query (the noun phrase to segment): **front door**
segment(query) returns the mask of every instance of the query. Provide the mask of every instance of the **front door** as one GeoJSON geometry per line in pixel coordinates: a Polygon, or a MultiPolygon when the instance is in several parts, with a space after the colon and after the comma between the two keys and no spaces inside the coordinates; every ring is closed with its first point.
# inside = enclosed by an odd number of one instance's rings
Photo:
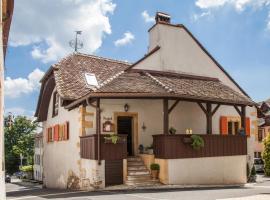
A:
{"type": "Polygon", "coordinates": [[[127,151],[129,156],[135,155],[134,154],[133,150],[132,133],[132,124],[133,118],[129,116],[118,116],[117,119],[117,133],[119,134],[123,134],[127,135],[127,151]]]}

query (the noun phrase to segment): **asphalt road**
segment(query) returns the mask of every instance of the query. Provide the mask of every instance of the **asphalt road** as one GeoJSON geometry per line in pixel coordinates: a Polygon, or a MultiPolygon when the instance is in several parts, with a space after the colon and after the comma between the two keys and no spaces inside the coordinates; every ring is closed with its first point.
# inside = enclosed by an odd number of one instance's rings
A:
{"type": "Polygon", "coordinates": [[[126,191],[105,191],[91,192],[73,191],[61,190],[43,189],[38,185],[20,183],[18,182],[10,184],[7,184],[7,200],[34,200],[55,199],[59,200],[63,199],[70,200],[128,200],[170,200],[168,199],[177,200],[214,200],[218,199],[235,200],[270,200],[270,178],[265,178],[259,177],[259,183],[249,185],[245,187],[237,187],[215,188],[202,188],[200,189],[196,188],[192,189],[165,189],[126,191]]]}

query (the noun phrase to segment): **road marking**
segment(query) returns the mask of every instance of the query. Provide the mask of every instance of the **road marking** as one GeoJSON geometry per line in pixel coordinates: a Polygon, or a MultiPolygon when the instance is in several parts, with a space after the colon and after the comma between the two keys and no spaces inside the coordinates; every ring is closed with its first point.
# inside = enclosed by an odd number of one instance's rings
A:
{"type": "Polygon", "coordinates": [[[8,199],[9,200],[21,200],[34,198],[41,197],[47,197],[60,195],[71,194],[82,193],[91,192],[89,191],[78,191],[74,192],[70,192],[56,193],[51,193],[42,195],[38,195],[34,196],[35,195],[31,196],[19,197],[18,198],[8,199]]]}

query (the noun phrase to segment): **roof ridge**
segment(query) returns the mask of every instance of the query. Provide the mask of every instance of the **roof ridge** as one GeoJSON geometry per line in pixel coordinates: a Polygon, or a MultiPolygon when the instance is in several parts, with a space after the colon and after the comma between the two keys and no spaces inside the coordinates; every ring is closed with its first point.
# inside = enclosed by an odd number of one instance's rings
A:
{"type": "Polygon", "coordinates": [[[100,56],[89,54],[82,53],[80,52],[76,52],[78,53],[73,53],[73,55],[78,55],[88,57],[97,58],[95,59],[100,59],[112,62],[119,63],[123,64],[132,65],[132,63],[126,61],[118,60],[110,58],[107,58],[100,56]]]}
{"type": "Polygon", "coordinates": [[[157,84],[164,88],[167,92],[171,93],[175,93],[175,91],[171,88],[166,85],[159,80],[154,77],[149,73],[148,72],[144,72],[146,76],[147,76],[153,80],[157,84]]]}
{"type": "Polygon", "coordinates": [[[124,70],[123,70],[119,72],[109,78],[104,81],[98,86],[94,87],[93,90],[94,92],[99,89],[103,87],[111,82],[117,78],[125,72],[124,70]]]}

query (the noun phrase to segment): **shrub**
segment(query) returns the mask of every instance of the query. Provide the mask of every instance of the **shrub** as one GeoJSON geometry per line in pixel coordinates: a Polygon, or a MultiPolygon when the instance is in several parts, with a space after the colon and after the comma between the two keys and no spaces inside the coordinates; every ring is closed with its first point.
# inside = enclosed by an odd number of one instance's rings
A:
{"type": "Polygon", "coordinates": [[[194,148],[192,149],[198,150],[203,147],[204,147],[204,141],[202,137],[198,135],[192,135],[191,137],[192,141],[191,146],[194,148]]]}
{"type": "Polygon", "coordinates": [[[152,163],[150,166],[151,170],[158,170],[159,172],[160,168],[159,164],[155,163],[152,163]]]}
{"type": "Polygon", "coordinates": [[[32,165],[29,165],[25,166],[21,166],[20,169],[22,172],[32,172],[33,170],[33,166],[32,165]]]}
{"type": "Polygon", "coordinates": [[[266,176],[270,176],[270,133],[264,140],[263,142],[264,144],[263,159],[265,164],[264,165],[265,174],[266,176]]]}
{"type": "Polygon", "coordinates": [[[172,126],[169,130],[169,133],[173,135],[176,134],[176,129],[173,127],[172,126]]]}
{"type": "Polygon", "coordinates": [[[121,138],[116,134],[111,134],[107,137],[103,137],[106,139],[104,140],[110,140],[113,144],[117,144],[117,141],[121,138]]]}

